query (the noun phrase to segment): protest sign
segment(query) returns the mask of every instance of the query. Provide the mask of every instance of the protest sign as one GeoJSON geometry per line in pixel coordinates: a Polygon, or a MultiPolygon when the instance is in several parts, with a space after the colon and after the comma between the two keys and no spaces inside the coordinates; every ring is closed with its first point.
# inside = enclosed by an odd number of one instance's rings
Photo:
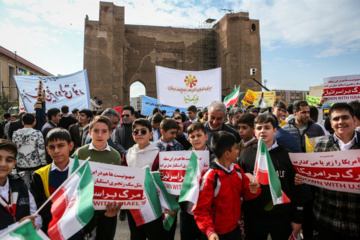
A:
{"type": "Polygon", "coordinates": [[[86,108],[90,109],[90,96],[86,69],[72,74],[61,76],[39,76],[33,75],[29,76],[21,75],[14,76],[15,81],[21,98],[27,112],[34,112],[34,105],[37,99],[37,89],[39,84],[39,80],[43,82],[46,95],[46,109],[55,108],[61,108],[61,106],[65,105],[69,106],[70,111],[75,108],[81,109],[86,108]]]}
{"type": "Polygon", "coordinates": [[[156,80],[158,103],[163,104],[185,108],[191,105],[195,105],[198,107],[204,107],[210,105],[214,101],[221,101],[221,68],[201,71],[185,71],[156,66],[156,80]]]}
{"type": "Polygon", "coordinates": [[[259,107],[259,101],[261,97],[261,94],[263,93],[263,99],[266,105],[266,107],[272,107],[275,101],[276,92],[274,91],[269,91],[269,92],[256,92],[257,94],[255,99],[253,103],[253,104],[255,107],[259,107]]]}
{"type": "Polygon", "coordinates": [[[177,108],[182,112],[182,111],[186,113],[188,109],[184,108],[172,107],[164,104],[158,104],[158,103],[157,99],[142,95],[142,114],[148,115],[152,115],[152,112],[155,107],[157,107],[161,110],[166,110],[166,115],[171,116],[172,116],[174,112],[177,108]]]}
{"type": "MultiPolygon", "coordinates": [[[[169,151],[167,152],[160,152],[159,157],[159,168],[163,173],[162,180],[168,192],[173,195],[180,195],[182,184],[186,171],[188,164],[192,151],[169,151]]],[[[198,158],[198,165],[202,174],[203,175],[209,168],[209,151],[194,151],[198,158]]]]}
{"type": "Polygon", "coordinates": [[[258,93],[255,92],[250,90],[251,89],[248,89],[246,94],[242,102],[243,104],[243,106],[247,108],[249,106],[253,104],[258,94],[258,93]]]}
{"type": "Polygon", "coordinates": [[[324,78],[323,81],[324,85],[323,90],[324,96],[328,99],[325,101],[329,103],[342,102],[349,102],[355,100],[360,100],[360,75],[346,75],[348,76],[343,76],[324,78]]]}
{"type": "Polygon", "coordinates": [[[289,153],[291,160],[296,171],[301,177],[302,181],[307,184],[335,191],[354,193],[360,194],[360,150],[349,150],[347,151],[319,152],[313,153],[289,153]]]}
{"type": "Polygon", "coordinates": [[[116,201],[117,202],[122,203],[122,209],[139,209],[141,206],[141,202],[143,198],[143,194],[145,175],[145,169],[126,167],[89,161],[89,163],[94,182],[94,191],[93,204],[95,210],[105,210],[107,203],[116,201]]]}
{"type": "Polygon", "coordinates": [[[306,100],[309,106],[313,106],[317,107],[319,103],[320,99],[320,97],[317,97],[306,95],[306,100]]]}

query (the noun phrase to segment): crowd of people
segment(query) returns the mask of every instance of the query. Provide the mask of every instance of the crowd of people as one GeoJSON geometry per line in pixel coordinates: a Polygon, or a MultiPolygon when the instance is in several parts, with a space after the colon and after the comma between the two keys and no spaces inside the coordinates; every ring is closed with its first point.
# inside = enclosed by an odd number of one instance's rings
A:
{"type": "MultiPolygon", "coordinates": [[[[102,109],[94,102],[93,109],[73,109],[70,114],[68,105],[47,110],[47,123],[39,130],[34,129],[36,119],[33,113],[4,114],[5,121],[1,124],[0,157],[0,234],[19,222],[28,219],[32,220],[34,227],[47,232],[52,216],[50,212],[51,201],[37,215],[33,214],[69,176],[70,158],[76,155],[83,160],[90,156],[90,161],[140,168],[148,167],[153,171],[159,170],[159,151],[209,150],[210,168],[202,178],[198,201],[195,206],[189,202],[180,203],[180,235],[182,240],[225,239],[267,240],[269,234],[272,240],[287,240],[293,234],[307,240],[316,239],[324,240],[335,239],[351,240],[360,238],[360,195],[314,187],[303,183],[291,163],[289,153],[305,152],[305,135],[310,138],[320,137],[314,152],[341,151],[360,148],[360,102],[336,103],[330,109],[328,114],[324,115],[322,105],[325,99],[321,98],[318,107],[309,106],[306,101],[299,101],[287,106],[281,101],[276,101],[272,107],[261,109],[251,106],[246,109],[238,107],[227,109],[222,102],[214,102],[207,108],[199,109],[195,106],[189,106],[186,113],[175,110],[171,117],[156,107],[150,117],[143,116],[131,106],[123,106],[121,115],[112,108],[102,109]],[[269,186],[259,184],[253,176],[259,138],[264,141],[281,184],[282,190],[290,201],[279,205],[273,205],[269,186]]],[[[121,205],[109,203],[105,210],[96,210],[90,222],[70,239],[114,239],[117,222],[127,220],[132,240],[174,240],[178,217],[168,231],[164,230],[162,217],[138,227],[130,211],[121,210],[121,205]]],[[[166,214],[177,215],[178,213],[165,210],[166,214]]],[[[171,196],[177,200],[179,196],[171,196]]]]}

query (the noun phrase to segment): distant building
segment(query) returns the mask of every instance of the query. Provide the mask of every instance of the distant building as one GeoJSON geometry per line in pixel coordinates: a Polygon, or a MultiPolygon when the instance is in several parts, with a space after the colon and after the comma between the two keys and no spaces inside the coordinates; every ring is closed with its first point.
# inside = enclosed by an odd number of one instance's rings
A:
{"type": "Polygon", "coordinates": [[[274,89],[276,90],[271,90],[276,92],[276,96],[278,97],[280,101],[283,101],[287,103],[287,104],[291,104],[298,100],[306,100],[306,95],[309,95],[309,91],[293,90],[278,90],[274,89]]]}
{"type": "MultiPolygon", "coordinates": [[[[14,101],[18,99],[19,95],[15,82],[13,75],[30,75],[49,76],[53,76],[52,74],[46,71],[23,58],[8,50],[0,46],[0,93],[3,94],[8,95],[10,101],[14,101]]],[[[38,83],[35,83],[37,87],[38,83]]]]}
{"type": "Polygon", "coordinates": [[[249,19],[249,12],[228,13],[219,20],[209,19],[198,28],[180,28],[125,24],[125,8],[117,6],[110,2],[100,2],[99,21],[91,21],[86,15],[84,34],[84,66],[87,70],[91,96],[97,96],[104,101],[104,106],[112,107],[129,104],[130,96],[130,86],[136,82],[141,82],[145,87],[147,96],[157,98],[155,66],[161,66],[175,69],[195,71],[222,67],[222,84],[221,95],[230,95],[235,86],[241,86],[241,91],[245,92],[249,89],[260,92],[261,87],[250,78],[250,69],[252,65],[257,69],[256,80],[262,83],[261,64],[260,31],[259,20],[249,19]]]}
{"type": "Polygon", "coordinates": [[[144,95],[141,95],[137,97],[132,97],[130,100],[130,106],[132,106],[133,107],[135,111],[142,110],[142,96],[144,95]]]}

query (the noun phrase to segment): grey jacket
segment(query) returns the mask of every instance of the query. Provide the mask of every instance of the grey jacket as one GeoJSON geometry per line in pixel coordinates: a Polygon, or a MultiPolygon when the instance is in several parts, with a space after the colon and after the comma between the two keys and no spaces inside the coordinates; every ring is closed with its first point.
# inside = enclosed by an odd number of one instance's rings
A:
{"type": "Polygon", "coordinates": [[[298,142],[300,146],[302,151],[305,152],[305,133],[309,138],[321,136],[325,135],[325,134],[322,128],[311,120],[308,121],[307,126],[302,135],[300,135],[300,131],[298,127],[295,124],[295,119],[291,119],[287,124],[282,127],[285,130],[291,133],[295,138],[298,142]]]}

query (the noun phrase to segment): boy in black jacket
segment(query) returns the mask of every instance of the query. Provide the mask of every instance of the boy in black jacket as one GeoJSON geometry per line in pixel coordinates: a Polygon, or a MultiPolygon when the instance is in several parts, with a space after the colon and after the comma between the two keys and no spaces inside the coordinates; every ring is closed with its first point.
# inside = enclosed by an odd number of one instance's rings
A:
{"type": "MultiPolygon", "coordinates": [[[[273,206],[269,185],[260,186],[262,190],[260,196],[252,200],[244,201],[243,207],[246,240],[266,240],[269,232],[273,240],[288,239],[293,231],[296,235],[300,232],[303,215],[303,211],[302,192],[300,187],[294,185],[295,170],[290,160],[287,149],[277,143],[274,137],[277,131],[276,126],[276,120],[273,114],[264,114],[256,117],[254,122],[255,124],[255,135],[258,140],[261,136],[267,147],[273,164],[281,183],[282,190],[289,198],[292,202],[273,206]]],[[[257,144],[253,144],[241,154],[238,162],[244,172],[253,174],[257,150],[257,144]]]]}

